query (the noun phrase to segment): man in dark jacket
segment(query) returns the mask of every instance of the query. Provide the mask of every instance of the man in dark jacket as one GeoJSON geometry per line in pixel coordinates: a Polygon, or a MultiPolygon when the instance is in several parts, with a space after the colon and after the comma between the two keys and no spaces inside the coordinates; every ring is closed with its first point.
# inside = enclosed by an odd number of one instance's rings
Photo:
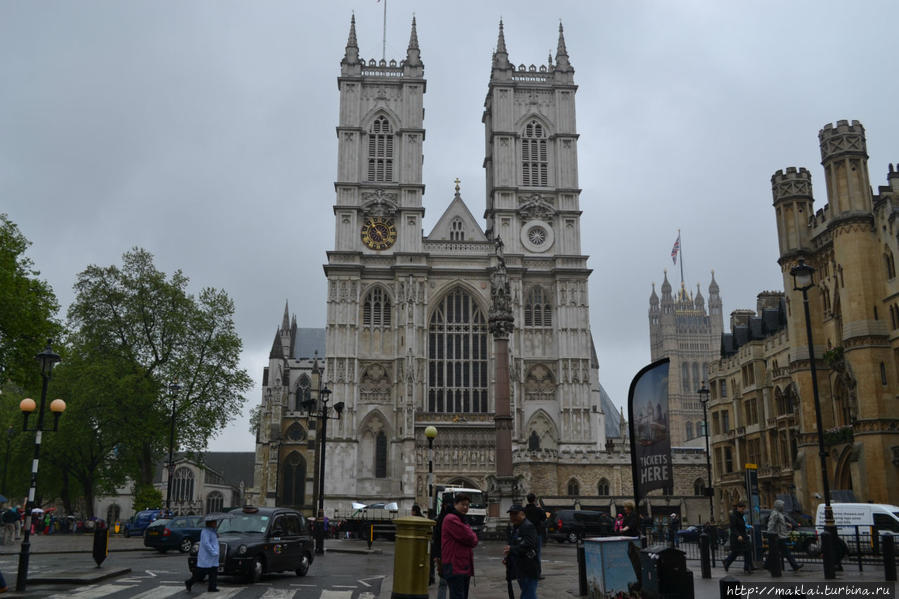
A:
{"type": "Polygon", "coordinates": [[[745,521],[743,515],[745,511],[745,502],[738,501],[730,515],[730,552],[723,562],[726,573],[730,565],[741,553],[744,558],[744,572],[749,574],[752,570],[752,561],[745,521]]]}
{"type": "Polygon", "coordinates": [[[634,509],[634,504],[630,502],[626,502],[624,505],[624,517],[620,531],[623,536],[636,537],[640,537],[640,518],[634,509]]]}
{"type": "Polygon", "coordinates": [[[537,554],[538,540],[537,530],[531,522],[525,516],[524,508],[518,504],[510,506],[508,512],[511,525],[509,537],[509,544],[504,548],[505,562],[507,566],[507,576],[518,581],[521,592],[520,599],[537,599],[536,592],[540,567],[540,561],[537,554]]]}
{"type": "MultiPolygon", "coordinates": [[[[538,564],[542,558],[542,548],[545,532],[545,526],[546,514],[543,509],[536,504],[536,495],[530,492],[527,496],[527,504],[524,509],[525,516],[534,526],[537,532],[537,538],[538,542],[537,549],[538,564]]],[[[538,578],[542,579],[542,567],[538,571],[538,578]]]]}

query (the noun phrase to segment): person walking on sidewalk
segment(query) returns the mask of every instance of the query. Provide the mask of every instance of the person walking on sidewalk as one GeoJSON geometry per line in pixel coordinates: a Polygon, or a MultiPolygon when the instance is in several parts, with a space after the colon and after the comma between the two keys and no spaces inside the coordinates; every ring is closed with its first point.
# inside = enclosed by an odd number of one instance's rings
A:
{"type": "Polygon", "coordinates": [[[797,563],[787,544],[787,540],[789,535],[787,522],[783,512],[785,504],[783,500],[775,500],[774,507],[769,516],[767,528],[767,533],[776,533],[778,538],[778,545],[781,556],[786,557],[790,564],[793,571],[799,570],[802,566],[797,563]]]}
{"type": "Polygon", "coordinates": [[[634,510],[634,505],[631,501],[624,503],[624,516],[620,530],[623,535],[633,537],[640,537],[640,519],[638,514],[634,510]]]}
{"type": "Polygon", "coordinates": [[[444,517],[441,527],[441,560],[443,575],[447,581],[451,599],[468,599],[470,579],[474,575],[473,560],[473,549],[478,543],[477,536],[465,520],[470,504],[470,498],[467,494],[461,493],[455,496],[453,507],[444,517]]]}
{"type": "Polygon", "coordinates": [[[511,527],[509,535],[509,543],[504,549],[504,561],[507,565],[507,576],[513,580],[517,580],[521,591],[520,599],[537,599],[536,593],[540,568],[540,562],[537,551],[538,545],[538,536],[536,528],[526,516],[522,505],[514,504],[508,510],[511,527]]]}
{"type": "Polygon", "coordinates": [[[217,521],[211,519],[206,521],[200,536],[199,550],[195,569],[190,579],[185,581],[185,587],[189,593],[192,589],[192,585],[196,582],[202,582],[208,576],[208,592],[218,592],[217,583],[217,575],[219,563],[219,543],[216,529],[217,521]]]}
{"type": "Polygon", "coordinates": [[[527,496],[527,504],[524,509],[525,516],[534,526],[537,533],[538,578],[542,579],[542,568],[540,567],[542,558],[542,546],[544,541],[546,514],[544,510],[536,504],[536,495],[530,492],[527,496]]]}
{"type": "Polygon", "coordinates": [[[724,569],[727,572],[730,565],[741,553],[744,558],[744,572],[749,574],[752,570],[752,561],[749,542],[746,530],[746,524],[743,515],[745,511],[745,501],[738,501],[730,515],[730,552],[723,562],[724,569]]]}
{"type": "Polygon", "coordinates": [[[2,521],[3,531],[2,544],[13,544],[17,531],[17,525],[19,518],[19,513],[11,506],[3,512],[0,521],[2,521]]]}

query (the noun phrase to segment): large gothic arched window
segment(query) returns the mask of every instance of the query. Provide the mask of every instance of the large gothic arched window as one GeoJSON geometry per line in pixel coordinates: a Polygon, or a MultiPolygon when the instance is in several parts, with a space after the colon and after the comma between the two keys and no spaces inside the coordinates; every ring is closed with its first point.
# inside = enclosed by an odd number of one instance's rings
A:
{"type": "Polygon", "coordinates": [[[567,487],[567,494],[570,496],[578,496],[580,492],[580,486],[578,480],[574,478],[569,480],[567,487]]]}
{"type": "Polygon", "coordinates": [[[487,324],[484,315],[472,296],[461,288],[457,288],[447,295],[432,313],[429,324],[429,348],[428,410],[432,412],[465,413],[487,411],[487,324]]]}
{"type": "Polygon", "coordinates": [[[529,290],[524,310],[524,325],[527,327],[552,327],[552,308],[548,295],[541,286],[534,286],[529,290]]]}
{"type": "Polygon", "coordinates": [[[299,379],[296,391],[294,405],[290,407],[294,410],[299,410],[303,409],[303,402],[311,399],[311,382],[309,377],[305,373],[299,379]]]}
{"type": "Polygon", "coordinates": [[[531,120],[525,127],[522,137],[522,185],[526,187],[548,187],[548,154],[546,133],[542,124],[536,120],[531,120]]]}
{"type": "Polygon", "coordinates": [[[194,477],[193,473],[189,468],[181,467],[174,472],[173,481],[173,496],[175,501],[179,503],[184,503],[193,501],[194,489],[194,477]]]}
{"type": "Polygon", "coordinates": [[[375,478],[387,478],[387,456],[388,458],[387,436],[383,430],[377,433],[375,441],[375,478]]]}
{"type": "Polygon", "coordinates": [[[293,451],[287,457],[282,467],[283,473],[281,499],[283,505],[292,506],[302,506],[305,502],[306,462],[302,455],[297,451],[293,451]]]}
{"type": "Polygon", "coordinates": [[[368,170],[367,177],[368,181],[381,182],[388,182],[393,181],[392,163],[393,159],[393,145],[394,139],[389,121],[383,116],[379,116],[373,123],[369,132],[368,143],[368,170]]]}
{"type": "Polygon", "coordinates": [[[382,287],[375,287],[367,294],[363,303],[363,325],[366,327],[376,328],[389,327],[391,323],[391,303],[388,295],[382,287]]]}

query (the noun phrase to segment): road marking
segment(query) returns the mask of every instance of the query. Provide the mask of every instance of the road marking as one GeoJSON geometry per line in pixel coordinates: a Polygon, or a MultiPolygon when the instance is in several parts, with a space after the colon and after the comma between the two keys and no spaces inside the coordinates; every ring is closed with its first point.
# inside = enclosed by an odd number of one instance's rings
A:
{"type": "Polygon", "coordinates": [[[228,588],[220,588],[220,592],[215,594],[210,594],[205,591],[201,596],[209,595],[212,597],[219,599],[227,599],[234,596],[243,591],[247,587],[232,587],[228,588]]]}
{"type": "Polygon", "coordinates": [[[64,599],[68,598],[85,599],[98,599],[102,597],[106,597],[115,593],[133,588],[133,584],[128,586],[113,584],[96,586],[90,586],[73,593],[64,593],[51,596],[51,599],[64,599]]]}
{"type": "Polygon", "coordinates": [[[295,595],[295,591],[291,589],[285,589],[271,588],[266,591],[263,595],[261,595],[260,599],[289,599],[295,595]]]}
{"type": "Polygon", "coordinates": [[[352,599],[353,591],[344,591],[322,590],[321,594],[319,599],[352,599]]]}
{"type": "Polygon", "coordinates": [[[131,597],[131,599],[164,599],[182,591],[182,589],[178,587],[156,587],[158,588],[151,589],[135,596],[131,597]]]}
{"type": "Polygon", "coordinates": [[[367,592],[363,592],[359,594],[358,599],[374,599],[375,595],[372,593],[367,592]]]}

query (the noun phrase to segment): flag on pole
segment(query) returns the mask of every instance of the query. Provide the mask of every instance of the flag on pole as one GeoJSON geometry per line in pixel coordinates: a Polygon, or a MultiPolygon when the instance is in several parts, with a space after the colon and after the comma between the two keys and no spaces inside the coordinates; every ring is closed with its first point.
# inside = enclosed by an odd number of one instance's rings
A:
{"type": "Polygon", "coordinates": [[[674,264],[678,263],[677,262],[677,256],[679,252],[680,248],[680,231],[676,240],[674,244],[671,252],[671,256],[674,264]]]}

